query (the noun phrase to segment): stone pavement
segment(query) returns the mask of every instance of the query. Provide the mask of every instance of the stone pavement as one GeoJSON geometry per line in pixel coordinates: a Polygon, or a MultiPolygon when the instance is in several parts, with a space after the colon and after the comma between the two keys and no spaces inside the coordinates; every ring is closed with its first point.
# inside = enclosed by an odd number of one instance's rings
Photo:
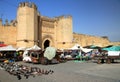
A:
{"type": "Polygon", "coordinates": [[[91,62],[81,62],[67,61],[69,62],[59,64],[49,65],[45,66],[47,65],[35,64],[19,62],[18,63],[30,66],[33,66],[38,67],[42,69],[48,69],[48,70],[50,69],[54,71],[54,73],[49,75],[43,75],[35,77],[29,77],[28,79],[22,78],[24,79],[19,80],[13,76],[2,70],[0,70],[0,81],[3,82],[120,82],[120,63],[106,64],[98,64],[91,62]]]}

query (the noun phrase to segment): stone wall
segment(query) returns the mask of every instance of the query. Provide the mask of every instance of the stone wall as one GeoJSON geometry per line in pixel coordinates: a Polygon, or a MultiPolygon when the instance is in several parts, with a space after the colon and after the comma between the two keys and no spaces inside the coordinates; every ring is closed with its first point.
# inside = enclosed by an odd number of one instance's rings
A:
{"type": "Polygon", "coordinates": [[[50,42],[50,46],[52,46],[58,48],[69,48],[73,46],[75,45],[73,44],[79,44],[82,46],[94,45],[101,46],[116,45],[120,45],[120,42],[114,43],[109,41],[109,39],[104,37],[93,36],[84,34],[81,34],[73,33],[72,18],[72,16],[61,16],[53,18],[46,17],[39,14],[38,15],[37,7],[35,4],[31,3],[23,2],[24,3],[20,3],[17,12],[17,21],[15,20],[10,23],[12,24],[8,24],[8,22],[6,19],[6,25],[3,25],[2,23],[2,19],[0,19],[0,42],[4,42],[5,44],[10,45],[21,47],[24,46],[26,47],[30,47],[34,45],[35,44],[40,44],[37,46],[41,46],[39,47],[44,48],[44,44],[46,40],[49,40],[50,42]]]}
{"type": "Polygon", "coordinates": [[[100,47],[105,46],[109,45],[109,40],[108,39],[96,36],[94,36],[82,34],[73,33],[73,42],[76,43],[81,44],[79,45],[83,46],[93,45],[102,46],[100,47]]]}
{"type": "Polygon", "coordinates": [[[120,47],[120,42],[110,42],[109,46],[110,45],[113,45],[118,46],[119,45],[120,47]]]}
{"type": "Polygon", "coordinates": [[[17,23],[18,21],[17,28],[17,47],[30,47],[35,45],[36,43],[37,45],[38,37],[38,20],[37,16],[38,18],[38,13],[36,5],[32,3],[26,2],[22,2],[21,4],[20,2],[17,12],[17,23]]]}
{"type": "MultiPolygon", "coordinates": [[[[120,42],[109,42],[109,40],[101,37],[95,36],[93,36],[82,34],[73,33],[73,40],[70,44],[72,45],[68,45],[66,41],[66,46],[65,44],[61,42],[60,44],[60,42],[56,43],[56,41],[52,41],[55,39],[54,34],[55,33],[51,33],[49,34],[48,32],[49,36],[47,35],[46,37],[47,32],[48,31],[44,32],[43,33],[42,39],[46,40],[45,39],[45,38],[48,39],[50,38],[50,41],[53,43],[51,44],[55,46],[55,42],[57,45],[56,47],[60,48],[65,47],[63,48],[71,47],[75,44],[77,43],[81,45],[81,46],[94,45],[102,46],[113,45],[120,45],[120,42]],[[52,37],[53,38],[50,37],[51,35],[52,37]]],[[[0,26],[0,42],[4,42],[5,44],[10,45],[16,46],[16,42],[17,28],[14,26],[0,26]]],[[[50,30],[55,30],[53,28],[50,30]]]]}
{"type": "Polygon", "coordinates": [[[4,42],[5,44],[10,45],[16,46],[16,36],[17,34],[16,27],[12,26],[0,26],[0,41],[4,42]]]}
{"type": "Polygon", "coordinates": [[[57,18],[56,25],[56,40],[57,44],[56,42],[58,48],[65,47],[63,48],[67,48],[70,47],[72,42],[73,36],[72,32],[73,34],[72,27],[73,27],[72,24],[72,16],[68,16],[70,15],[66,16],[60,16],[55,18],[57,18]]]}
{"type": "Polygon", "coordinates": [[[54,44],[55,40],[54,42],[55,37],[54,32],[55,34],[54,29],[55,29],[54,26],[54,22],[55,20],[47,17],[43,17],[42,15],[41,20],[41,24],[42,24],[40,28],[42,29],[41,32],[38,33],[42,33],[41,36],[42,34],[41,39],[42,37],[41,42],[41,48],[44,49],[44,44],[46,40],[49,40],[50,42],[49,46],[51,46],[55,47],[55,42],[54,44]]]}

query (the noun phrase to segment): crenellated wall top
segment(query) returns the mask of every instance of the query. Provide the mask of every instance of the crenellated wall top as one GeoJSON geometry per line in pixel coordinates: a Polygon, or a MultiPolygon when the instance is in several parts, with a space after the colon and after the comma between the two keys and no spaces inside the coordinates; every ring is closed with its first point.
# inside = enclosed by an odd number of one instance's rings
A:
{"type": "Polygon", "coordinates": [[[63,16],[54,17],[59,20],[60,19],[72,19],[72,16],[70,15],[61,15],[63,16]]]}
{"type": "Polygon", "coordinates": [[[72,16],[68,15],[64,15],[60,16],[52,18],[45,16],[41,16],[41,20],[46,21],[53,22],[63,19],[72,19],[72,16]]]}
{"type": "Polygon", "coordinates": [[[56,18],[50,18],[45,16],[41,16],[41,20],[51,22],[55,22],[56,20],[56,18]]]}
{"type": "Polygon", "coordinates": [[[17,22],[16,18],[15,20],[11,20],[9,23],[8,19],[5,20],[5,24],[3,24],[3,22],[1,18],[0,19],[0,26],[4,26],[2,27],[8,26],[12,26],[16,27],[17,23],[17,22]]]}
{"type": "Polygon", "coordinates": [[[21,2],[19,5],[19,7],[28,7],[33,8],[37,10],[37,6],[33,3],[29,2],[21,2]]]}

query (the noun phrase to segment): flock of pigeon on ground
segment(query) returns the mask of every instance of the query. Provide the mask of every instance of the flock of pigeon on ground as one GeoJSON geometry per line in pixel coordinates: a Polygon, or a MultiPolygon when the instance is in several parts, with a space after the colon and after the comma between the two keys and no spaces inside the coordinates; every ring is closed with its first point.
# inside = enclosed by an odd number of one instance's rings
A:
{"type": "Polygon", "coordinates": [[[23,75],[27,80],[29,77],[30,76],[34,76],[32,77],[43,75],[43,74],[46,75],[54,73],[54,71],[52,70],[48,70],[50,71],[43,69],[41,69],[37,67],[31,67],[26,65],[22,65],[15,63],[1,63],[0,66],[0,68],[6,71],[10,74],[16,76],[17,76],[18,80],[21,80],[23,75]]]}

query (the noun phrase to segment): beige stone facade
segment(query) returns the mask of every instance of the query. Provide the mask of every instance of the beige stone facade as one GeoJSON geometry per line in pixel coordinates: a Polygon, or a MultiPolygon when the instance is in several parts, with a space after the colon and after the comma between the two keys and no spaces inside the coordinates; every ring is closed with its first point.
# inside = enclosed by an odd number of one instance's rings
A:
{"type": "Polygon", "coordinates": [[[110,42],[109,42],[108,38],[100,37],[93,36],[89,35],[79,34],[73,33],[74,38],[76,43],[82,44],[80,45],[83,46],[93,45],[100,46],[100,47],[109,45],[110,42]]]}
{"type": "Polygon", "coordinates": [[[72,20],[72,16],[61,16],[53,18],[45,17],[46,16],[41,16],[37,9],[37,6],[33,3],[24,2],[20,3],[18,7],[16,20],[12,21],[9,25],[7,21],[5,25],[2,25],[2,20],[0,20],[0,42],[4,42],[4,43],[9,45],[10,44],[15,46],[16,47],[30,47],[36,44],[37,45],[41,47],[43,49],[49,46],[52,46],[58,48],[68,48],[72,47],[76,43],[81,45],[82,46],[93,45],[104,46],[109,45],[110,42],[109,42],[108,38],[105,38],[93,36],[88,35],[80,34],[73,33],[72,20]]]}
{"type": "Polygon", "coordinates": [[[11,45],[16,46],[16,35],[17,31],[16,28],[17,30],[16,26],[11,25],[9,26],[1,25],[0,28],[0,42],[2,42],[8,45],[11,45]]]}
{"type": "Polygon", "coordinates": [[[17,11],[17,45],[18,47],[22,47],[24,44],[24,47],[28,47],[33,46],[38,39],[38,13],[36,5],[28,3],[20,3],[17,11]]]}

